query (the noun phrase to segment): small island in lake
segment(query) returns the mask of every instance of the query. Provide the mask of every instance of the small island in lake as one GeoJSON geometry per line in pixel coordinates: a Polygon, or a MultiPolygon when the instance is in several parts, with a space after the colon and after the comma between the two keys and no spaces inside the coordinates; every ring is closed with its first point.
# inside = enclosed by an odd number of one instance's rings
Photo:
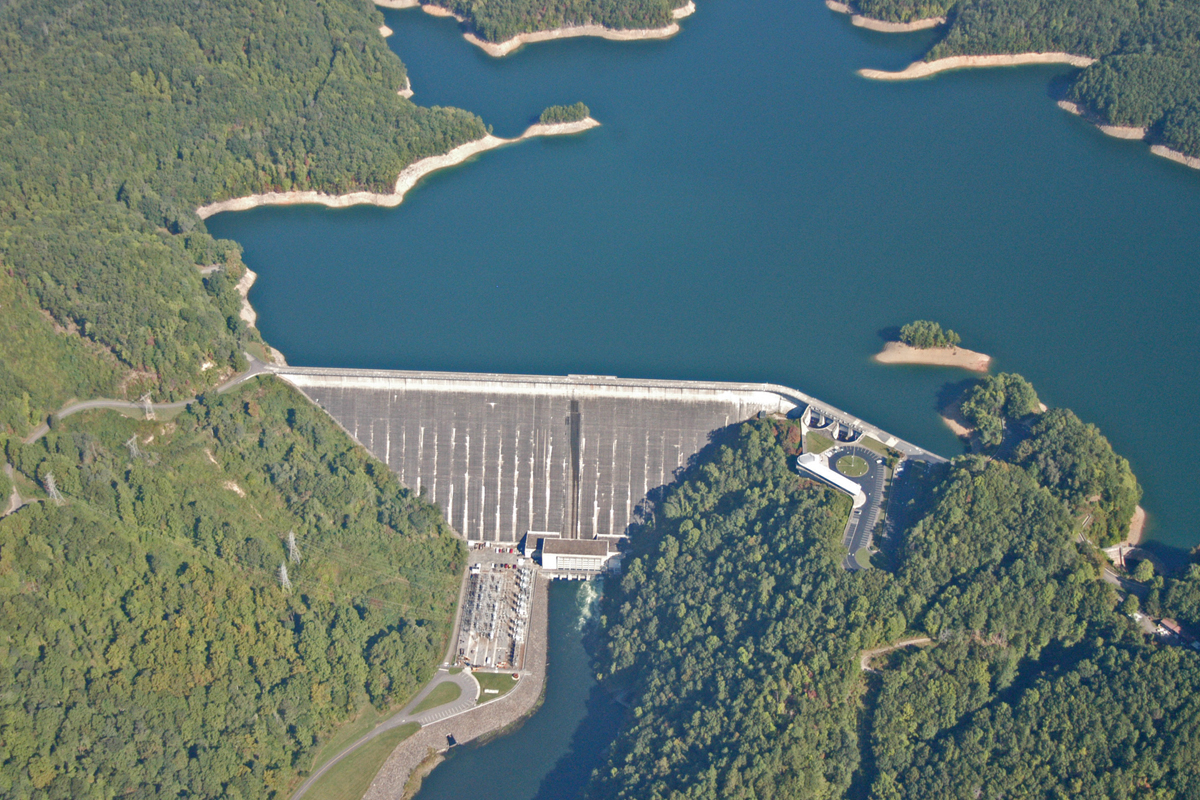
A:
{"type": "Polygon", "coordinates": [[[943,330],[939,323],[926,320],[917,320],[900,328],[899,340],[886,343],[882,351],[873,357],[876,362],[890,364],[918,364],[956,367],[979,372],[987,372],[992,358],[985,354],[959,347],[961,337],[951,329],[943,330]]]}
{"type": "Polygon", "coordinates": [[[591,110],[582,102],[578,102],[572,105],[553,105],[546,108],[540,115],[539,124],[555,124],[579,122],[588,118],[591,110]]]}

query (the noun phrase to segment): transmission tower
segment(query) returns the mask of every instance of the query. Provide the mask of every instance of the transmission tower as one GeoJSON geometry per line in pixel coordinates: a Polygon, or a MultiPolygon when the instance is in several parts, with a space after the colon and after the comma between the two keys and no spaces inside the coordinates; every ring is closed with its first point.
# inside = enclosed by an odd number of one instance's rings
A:
{"type": "Polygon", "coordinates": [[[131,459],[136,459],[140,458],[140,451],[138,447],[136,434],[130,438],[125,444],[129,451],[131,459]]]}
{"type": "Polygon", "coordinates": [[[287,540],[289,559],[292,563],[297,564],[301,563],[301,558],[298,546],[296,542],[294,531],[289,531],[287,540]]]}
{"type": "Polygon", "coordinates": [[[292,588],[285,561],[281,563],[278,573],[278,578],[282,588],[286,591],[290,592],[292,588]]]}
{"type": "Polygon", "coordinates": [[[47,472],[43,479],[43,485],[48,494],[51,501],[58,505],[62,504],[64,500],[56,485],[56,480],[52,472],[47,472]]]}
{"type": "Polygon", "coordinates": [[[150,420],[155,420],[155,416],[149,393],[147,393],[140,398],[145,415],[145,419],[150,420]]]}

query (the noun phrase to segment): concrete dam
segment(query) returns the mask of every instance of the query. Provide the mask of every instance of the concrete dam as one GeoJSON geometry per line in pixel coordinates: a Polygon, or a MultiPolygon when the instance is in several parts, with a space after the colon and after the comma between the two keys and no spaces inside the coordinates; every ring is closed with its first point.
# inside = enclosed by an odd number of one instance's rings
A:
{"type": "Polygon", "coordinates": [[[639,505],[655,489],[670,483],[718,430],[765,412],[832,420],[913,455],[932,455],[794,390],[775,385],[617,379],[604,376],[545,377],[513,375],[283,367],[268,368],[328,412],[352,436],[391,469],[405,485],[436,503],[452,526],[471,541],[517,543],[530,531],[555,532],[568,539],[619,539],[638,518],[639,505]]]}

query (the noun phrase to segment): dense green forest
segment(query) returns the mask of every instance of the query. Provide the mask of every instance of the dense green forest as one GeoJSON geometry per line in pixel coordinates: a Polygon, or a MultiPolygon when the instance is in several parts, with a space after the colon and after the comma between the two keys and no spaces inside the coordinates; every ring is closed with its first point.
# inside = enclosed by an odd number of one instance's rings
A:
{"type": "MultiPolygon", "coordinates": [[[[1076,536],[1083,525],[1074,504],[1076,483],[1066,477],[1084,458],[1074,414],[1050,412],[1023,432],[1029,449],[1015,448],[1007,459],[967,456],[926,471],[911,467],[908,507],[895,510],[911,523],[883,543],[872,570],[842,571],[841,532],[849,509],[845,497],[792,474],[785,465],[791,424],[764,419],[743,424],[733,442],[712,448],[660,502],[651,523],[635,535],[624,576],[606,587],[594,643],[599,676],[630,702],[630,713],[606,764],[595,772],[586,794],[591,798],[908,798],[1095,797],[1200,797],[1200,654],[1146,640],[1118,609],[1118,591],[1098,579],[1103,555],[1076,536]],[[927,637],[926,645],[875,655],[863,673],[860,652],[911,637],[927,637]]],[[[1189,586],[1176,585],[1167,595],[1180,609],[1199,595],[1200,569],[1189,586]]]]}
{"type": "Polygon", "coordinates": [[[244,346],[255,336],[236,315],[239,247],[210,237],[192,211],[205,202],[256,192],[309,188],[338,192],[355,189],[388,190],[405,164],[484,135],[480,119],[457,109],[421,108],[395,94],[406,82],[404,67],[379,36],[380,14],[363,0],[170,2],[67,3],[54,0],[16,0],[0,11],[0,194],[0,294],[19,316],[3,321],[21,335],[0,337],[0,430],[24,431],[72,396],[153,392],[156,398],[187,396],[236,369],[244,346]],[[226,270],[204,281],[197,267],[217,264],[226,270]]]}
{"type": "Polygon", "coordinates": [[[32,446],[8,438],[5,454],[25,478],[39,482],[52,471],[66,503],[37,502],[0,521],[0,795],[11,797],[280,797],[332,727],[371,703],[383,709],[403,700],[428,679],[445,646],[465,553],[434,508],[414,496],[304,397],[270,377],[216,398],[203,398],[171,421],[134,421],[106,411],[72,416],[32,446]],[[299,563],[288,557],[287,533],[297,539],[299,563]],[[282,589],[277,572],[285,562],[293,589],[282,589]]]}
{"type": "Polygon", "coordinates": [[[577,122],[587,118],[590,114],[590,110],[582,101],[571,105],[553,105],[544,109],[539,118],[539,124],[551,124],[577,122]]]}
{"type": "Polygon", "coordinates": [[[1003,439],[1008,425],[1024,420],[1031,414],[1039,410],[1039,401],[1033,387],[1021,376],[1009,373],[1002,373],[995,376],[987,376],[976,383],[966,392],[961,402],[962,415],[976,430],[983,445],[988,447],[999,445],[1003,439]]]}
{"type": "Polygon", "coordinates": [[[854,5],[868,16],[897,21],[944,15],[950,17],[944,35],[925,56],[930,60],[955,55],[1055,51],[1093,57],[1099,61],[1077,74],[1066,94],[1105,123],[1149,128],[1151,140],[1193,156],[1200,156],[1200,6],[1188,0],[1153,0],[1147,3],[1121,0],[860,0],[854,5]]]}
{"type": "Polygon", "coordinates": [[[686,1],[674,0],[555,0],[548,2],[537,0],[438,0],[437,5],[447,8],[466,20],[471,29],[485,41],[500,42],[523,33],[596,23],[614,29],[641,29],[665,27],[672,22],[672,9],[686,5],[686,1]]]}
{"type": "Polygon", "coordinates": [[[934,321],[924,320],[917,320],[900,327],[900,341],[913,347],[922,349],[933,348],[946,348],[955,347],[961,343],[961,337],[955,331],[948,329],[944,330],[940,324],[934,321]]]}

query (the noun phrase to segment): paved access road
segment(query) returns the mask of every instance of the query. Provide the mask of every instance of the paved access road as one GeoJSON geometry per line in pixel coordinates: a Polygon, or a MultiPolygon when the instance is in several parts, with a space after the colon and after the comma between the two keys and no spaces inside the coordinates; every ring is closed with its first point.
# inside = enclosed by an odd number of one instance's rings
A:
{"type": "Polygon", "coordinates": [[[379,725],[368,733],[345,748],[309,776],[291,796],[291,800],[299,800],[310,788],[317,781],[337,763],[367,742],[386,732],[411,722],[416,722],[423,727],[429,724],[452,717],[470,710],[476,706],[480,692],[480,686],[470,672],[465,670],[454,674],[443,668],[428,685],[415,696],[403,710],[379,725]],[[418,714],[412,712],[436,686],[448,682],[456,683],[460,687],[461,695],[455,702],[428,709],[418,714]]]}

